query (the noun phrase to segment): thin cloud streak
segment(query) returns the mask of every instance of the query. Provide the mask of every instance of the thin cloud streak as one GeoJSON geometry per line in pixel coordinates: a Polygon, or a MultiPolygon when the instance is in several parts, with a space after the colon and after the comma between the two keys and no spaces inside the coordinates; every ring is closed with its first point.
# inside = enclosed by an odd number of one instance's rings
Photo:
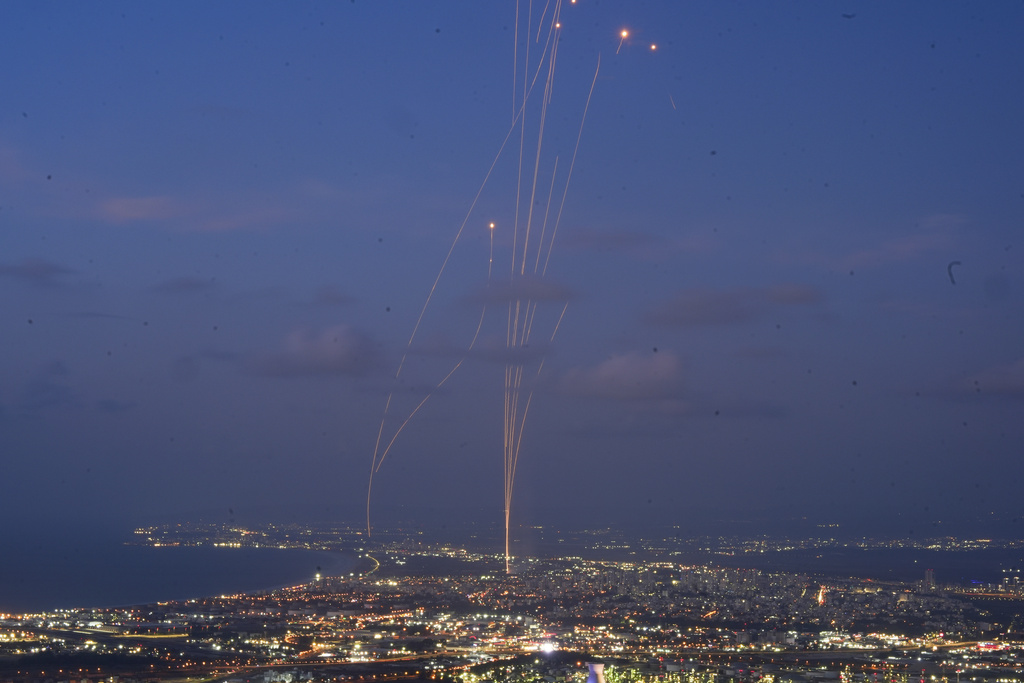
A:
{"type": "Polygon", "coordinates": [[[147,196],[143,197],[115,197],[101,202],[97,208],[97,213],[100,218],[118,224],[132,222],[155,221],[164,221],[184,215],[189,212],[179,202],[167,196],[147,196]]]}
{"type": "Polygon", "coordinates": [[[778,306],[811,306],[819,304],[824,300],[820,291],[812,287],[796,284],[784,284],[759,288],[711,289],[696,289],[684,290],[668,301],[657,307],[645,317],[649,323],[664,326],[722,326],[740,324],[753,320],[763,314],[767,309],[778,306]]]}
{"type": "Polygon", "coordinates": [[[560,379],[559,388],[565,395],[601,398],[625,401],[673,398],[681,392],[681,363],[673,352],[664,351],[659,353],[644,355],[633,353],[613,356],[592,367],[570,369],[560,379]]]}
{"type": "Polygon", "coordinates": [[[26,259],[16,264],[0,264],[0,277],[8,277],[36,287],[51,287],[64,284],[62,280],[64,276],[75,273],[75,270],[57,263],[41,259],[26,259]]]}
{"type": "Polygon", "coordinates": [[[171,294],[188,293],[198,293],[209,292],[217,288],[217,284],[214,278],[201,278],[184,276],[169,279],[157,284],[152,287],[152,290],[159,293],[171,294]]]}
{"type": "Polygon", "coordinates": [[[961,394],[976,394],[998,397],[1015,400],[1024,400],[1024,357],[1010,363],[994,366],[967,377],[961,383],[959,388],[961,394]]]}
{"type": "Polygon", "coordinates": [[[956,232],[970,224],[969,216],[937,213],[924,218],[915,227],[915,231],[906,235],[884,240],[875,245],[847,252],[839,255],[807,250],[777,254],[775,259],[783,263],[799,263],[843,271],[879,267],[894,263],[906,262],[922,256],[947,250],[954,246],[956,232]]]}
{"type": "Polygon", "coordinates": [[[346,325],[338,325],[317,333],[304,329],[295,330],[286,337],[283,350],[255,357],[249,364],[249,368],[254,374],[273,377],[306,377],[343,375],[355,377],[364,375],[379,366],[379,355],[376,345],[365,335],[346,325]]]}

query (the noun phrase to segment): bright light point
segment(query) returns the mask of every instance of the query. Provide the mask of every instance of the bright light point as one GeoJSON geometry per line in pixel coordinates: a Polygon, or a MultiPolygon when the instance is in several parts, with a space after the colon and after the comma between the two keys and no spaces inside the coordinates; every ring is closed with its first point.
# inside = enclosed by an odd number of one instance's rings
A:
{"type": "Polygon", "coordinates": [[[560,22],[556,22],[555,27],[556,29],[560,29],[561,27],[561,26],[560,22]]]}
{"type": "Polygon", "coordinates": [[[652,50],[650,51],[655,51],[657,48],[656,44],[651,44],[650,49],[652,50]]]}
{"type": "Polygon", "coordinates": [[[629,36],[628,30],[624,29],[623,29],[620,34],[621,38],[625,39],[629,36]]]}
{"type": "Polygon", "coordinates": [[[495,223],[492,222],[489,224],[489,228],[493,230],[495,227],[495,223]]]}
{"type": "Polygon", "coordinates": [[[557,650],[557,645],[553,642],[544,642],[540,644],[539,649],[543,652],[549,653],[557,650]]]}

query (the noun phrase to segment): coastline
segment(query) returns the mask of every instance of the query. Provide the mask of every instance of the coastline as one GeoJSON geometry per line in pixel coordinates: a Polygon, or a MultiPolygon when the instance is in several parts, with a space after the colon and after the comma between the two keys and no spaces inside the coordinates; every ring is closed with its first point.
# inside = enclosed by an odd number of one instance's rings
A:
{"type": "Polygon", "coordinates": [[[222,595],[268,592],[310,582],[319,571],[324,577],[350,572],[358,562],[357,555],[338,551],[264,548],[167,547],[135,546],[101,540],[84,543],[80,538],[78,543],[46,545],[36,543],[25,546],[4,548],[7,560],[0,565],[0,613],[29,614],[66,609],[97,609],[199,599],[222,595]]]}

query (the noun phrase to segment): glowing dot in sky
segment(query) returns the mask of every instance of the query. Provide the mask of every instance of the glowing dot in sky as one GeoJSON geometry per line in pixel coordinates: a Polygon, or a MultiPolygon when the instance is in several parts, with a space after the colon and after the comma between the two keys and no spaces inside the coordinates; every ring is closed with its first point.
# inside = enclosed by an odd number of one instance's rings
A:
{"type": "Polygon", "coordinates": [[[493,230],[495,227],[495,223],[492,222],[489,224],[489,228],[493,230]]]}
{"type": "Polygon", "coordinates": [[[629,34],[627,29],[623,29],[620,34],[620,37],[624,39],[628,37],[629,34]]]}
{"type": "Polygon", "coordinates": [[[655,44],[651,44],[650,47],[651,51],[655,51],[657,49],[657,45],[655,44]]]}
{"type": "Polygon", "coordinates": [[[556,29],[560,29],[561,25],[560,22],[556,22],[555,27],[556,29]]]}

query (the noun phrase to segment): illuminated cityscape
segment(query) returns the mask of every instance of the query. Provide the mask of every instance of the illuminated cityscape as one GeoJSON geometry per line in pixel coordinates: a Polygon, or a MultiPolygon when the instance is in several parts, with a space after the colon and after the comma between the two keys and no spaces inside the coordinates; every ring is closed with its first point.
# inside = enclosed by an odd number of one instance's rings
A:
{"type": "MultiPolygon", "coordinates": [[[[562,539],[584,552],[550,559],[516,558],[512,575],[504,573],[504,554],[424,541],[424,531],[384,530],[370,551],[363,532],[353,527],[192,525],[137,528],[130,542],[152,546],[209,545],[231,552],[237,547],[283,547],[352,552],[352,570],[338,575],[314,575],[307,583],[268,591],[116,608],[64,609],[38,614],[3,615],[0,625],[0,681],[89,681],[208,680],[269,682],[409,679],[459,681],[584,681],[587,661],[605,662],[607,683],[634,681],[885,681],[1024,680],[1024,590],[1015,571],[996,584],[945,585],[926,570],[916,582],[830,577],[674,561],[684,551],[665,538],[628,543],[609,530],[577,532],[562,539]]],[[[828,538],[793,540],[708,538],[687,542],[721,557],[785,552],[797,545],[825,548],[840,542],[828,538]]],[[[907,544],[920,548],[975,548],[995,540],[945,538],[907,544]]],[[[859,547],[892,546],[864,539],[859,547]]]]}
{"type": "Polygon", "coordinates": [[[0,683],[1024,683],[1024,243],[1024,39],[1024,3],[612,0],[87,2],[9,0],[0,5],[0,312],[0,683]]]}

